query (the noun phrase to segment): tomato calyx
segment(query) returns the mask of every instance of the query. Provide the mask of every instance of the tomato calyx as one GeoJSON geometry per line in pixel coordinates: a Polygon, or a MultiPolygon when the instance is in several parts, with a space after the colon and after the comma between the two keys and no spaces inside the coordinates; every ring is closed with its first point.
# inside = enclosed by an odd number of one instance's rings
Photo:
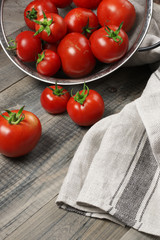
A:
{"type": "Polygon", "coordinates": [[[48,87],[51,91],[52,89],[52,93],[57,96],[61,96],[65,94],[67,92],[63,92],[64,88],[58,88],[57,83],[55,83],[55,89],[54,89],[50,87],[48,87]]]}
{"type": "Polygon", "coordinates": [[[84,35],[91,34],[93,29],[96,29],[96,27],[89,27],[89,17],[86,25],[87,26],[85,26],[81,29],[83,30],[82,34],[84,35]]]}
{"type": "Polygon", "coordinates": [[[17,49],[17,45],[15,40],[11,39],[8,43],[9,43],[9,47],[8,45],[7,50],[16,50],[17,49]]]}
{"type": "Polygon", "coordinates": [[[40,54],[38,54],[38,58],[36,64],[36,65],[42,61],[45,57],[45,51],[44,51],[40,54]]]}
{"type": "Polygon", "coordinates": [[[107,26],[106,25],[105,31],[109,34],[104,36],[107,36],[105,37],[111,38],[116,42],[120,44],[118,45],[122,44],[123,40],[121,36],[119,34],[121,29],[123,25],[123,22],[122,22],[116,31],[114,31],[107,26]]]}
{"type": "Polygon", "coordinates": [[[5,110],[8,114],[10,116],[6,116],[2,114],[1,115],[2,117],[7,120],[9,124],[16,125],[23,121],[25,117],[25,116],[22,112],[24,108],[24,107],[25,106],[21,107],[19,111],[17,113],[13,112],[12,112],[9,110],[5,110]]]}
{"type": "Polygon", "coordinates": [[[26,17],[30,20],[32,21],[36,19],[37,19],[37,12],[33,7],[31,11],[27,11],[26,13],[26,17]]]}
{"type": "Polygon", "coordinates": [[[50,26],[53,22],[54,24],[53,19],[53,18],[50,20],[48,20],[45,13],[43,11],[43,16],[44,20],[43,21],[33,20],[34,22],[40,25],[40,27],[36,33],[33,35],[35,36],[42,32],[44,30],[47,32],[48,36],[51,34],[50,26]]]}
{"type": "Polygon", "coordinates": [[[79,91],[75,94],[75,95],[74,97],[71,93],[71,95],[74,99],[74,100],[82,105],[83,105],[86,99],[89,94],[89,88],[84,82],[83,90],[81,94],[79,91]],[[87,89],[87,93],[85,93],[86,91],[87,89]]]}

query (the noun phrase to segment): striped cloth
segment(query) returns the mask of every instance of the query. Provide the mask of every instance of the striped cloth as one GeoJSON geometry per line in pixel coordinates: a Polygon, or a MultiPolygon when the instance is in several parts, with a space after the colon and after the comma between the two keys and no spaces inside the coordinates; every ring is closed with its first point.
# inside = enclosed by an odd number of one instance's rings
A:
{"type": "Polygon", "coordinates": [[[90,128],[84,137],[72,161],[58,197],[57,202],[59,206],[68,210],[84,214],[88,216],[108,219],[118,223],[124,224],[144,232],[160,236],[160,167],[159,169],[160,161],[160,71],[156,71],[151,77],[144,92],[140,98],[129,104],[118,114],[113,115],[103,119],[90,128]]]}
{"type": "MultiPolygon", "coordinates": [[[[127,225],[140,231],[160,236],[160,67],[150,78],[144,91],[141,97],[125,106],[121,112],[103,119],[90,128],[84,137],[76,152],[72,161],[56,202],[59,207],[89,216],[99,218],[108,219],[117,223],[127,225]]],[[[156,60],[160,58],[160,47],[153,51],[156,52],[156,60]]],[[[147,53],[147,60],[149,54],[154,62],[154,57],[153,52],[147,53]]],[[[153,36],[151,33],[150,36],[147,36],[150,41],[153,36]]]]}

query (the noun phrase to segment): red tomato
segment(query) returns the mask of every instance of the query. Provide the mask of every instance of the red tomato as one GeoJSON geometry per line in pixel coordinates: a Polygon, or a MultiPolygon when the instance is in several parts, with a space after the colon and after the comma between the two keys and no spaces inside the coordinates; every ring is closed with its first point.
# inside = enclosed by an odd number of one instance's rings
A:
{"type": "Polygon", "coordinates": [[[37,60],[37,71],[41,74],[47,76],[51,76],[55,74],[60,69],[61,65],[60,57],[59,57],[57,53],[56,53],[51,50],[47,50],[49,49],[45,50],[40,54],[38,56],[39,58],[37,60]]]}
{"type": "Polygon", "coordinates": [[[41,97],[40,99],[42,107],[48,112],[53,114],[57,114],[62,113],[67,110],[66,109],[67,103],[70,97],[70,95],[68,91],[64,89],[60,86],[54,85],[56,86],[52,86],[45,88],[41,95],[41,97]]]}
{"type": "Polygon", "coordinates": [[[23,108],[19,109],[21,110],[14,110],[8,113],[7,112],[3,113],[4,114],[0,116],[0,153],[8,157],[18,157],[26,154],[32,150],[35,147],[39,140],[41,135],[41,124],[39,119],[32,113],[28,111],[23,110],[23,108]],[[11,115],[11,114],[15,113],[16,115],[15,116],[11,115]],[[3,116],[7,116],[6,120],[3,116]],[[16,125],[16,121],[20,123],[17,123],[16,125]],[[10,123],[8,122],[11,121],[10,123]]]}
{"type": "Polygon", "coordinates": [[[91,9],[96,9],[97,8],[99,4],[102,0],[73,0],[73,1],[77,7],[79,7],[91,9]]]}
{"type": "Polygon", "coordinates": [[[16,51],[17,55],[22,61],[27,62],[32,62],[36,60],[38,55],[42,50],[42,47],[40,38],[38,36],[34,36],[34,32],[30,31],[24,31],[17,35],[15,42],[16,42],[16,51]]]}
{"type": "Polygon", "coordinates": [[[97,29],[98,27],[98,21],[97,17],[90,9],[80,8],[75,8],[68,12],[69,13],[65,16],[64,21],[66,22],[67,26],[68,32],[78,32],[83,34],[89,37],[91,33],[97,29]]]}
{"type": "Polygon", "coordinates": [[[126,53],[128,49],[128,37],[126,33],[121,28],[122,24],[118,29],[116,28],[118,27],[114,26],[103,27],[93,33],[90,38],[91,46],[92,51],[95,57],[100,61],[106,63],[111,63],[116,61],[123,57],[126,53]]]}
{"type": "Polygon", "coordinates": [[[35,19],[36,25],[35,24],[36,31],[36,35],[38,34],[43,40],[48,42],[50,43],[54,43],[58,41],[64,37],[67,31],[67,27],[65,21],[64,23],[64,19],[59,15],[54,13],[46,13],[48,14],[43,14],[43,16],[41,15],[36,21],[35,19]]]}
{"type": "Polygon", "coordinates": [[[53,43],[46,43],[48,42],[44,43],[43,49],[45,50],[46,49],[53,50],[51,51],[57,52],[57,49],[59,42],[53,43]]]}
{"type": "Polygon", "coordinates": [[[124,22],[123,27],[123,29],[127,32],[131,29],[135,21],[136,15],[135,9],[133,5],[127,0],[103,0],[98,7],[97,12],[98,19],[101,26],[110,25],[114,25],[118,26],[123,22],[124,22]]]}
{"type": "Polygon", "coordinates": [[[58,11],[52,0],[36,0],[29,3],[24,11],[24,18],[27,25],[30,29],[35,30],[35,22],[32,20],[36,20],[38,17],[39,16],[43,14],[43,12],[46,13],[58,13],[58,11]]]}
{"type": "Polygon", "coordinates": [[[60,8],[64,8],[68,6],[72,3],[72,0],[52,0],[53,2],[56,6],[56,7],[60,8]]]}
{"type": "Polygon", "coordinates": [[[27,25],[30,29],[35,30],[35,24],[33,20],[37,19],[37,10],[36,12],[35,7],[37,0],[30,2],[27,6],[24,11],[24,18],[27,25]]]}
{"type": "Polygon", "coordinates": [[[89,90],[89,88],[84,85],[84,89],[79,92],[78,92],[73,96],[70,99],[67,104],[67,111],[72,120],[77,124],[81,126],[88,126],[92,125],[101,119],[103,115],[104,111],[104,102],[100,94],[97,92],[93,90],[89,90]]]}
{"type": "Polygon", "coordinates": [[[54,3],[53,4],[53,0],[36,0],[36,5],[35,7],[38,13],[38,17],[41,15],[43,15],[43,11],[45,13],[58,13],[58,11],[54,3]]]}
{"type": "Polygon", "coordinates": [[[73,78],[77,78],[82,77],[90,73],[94,68],[96,63],[95,59],[91,50],[89,41],[86,37],[79,33],[69,33],[62,39],[58,47],[58,48],[57,52],[61,59],[62,66],[64,73],[73,78]]]}

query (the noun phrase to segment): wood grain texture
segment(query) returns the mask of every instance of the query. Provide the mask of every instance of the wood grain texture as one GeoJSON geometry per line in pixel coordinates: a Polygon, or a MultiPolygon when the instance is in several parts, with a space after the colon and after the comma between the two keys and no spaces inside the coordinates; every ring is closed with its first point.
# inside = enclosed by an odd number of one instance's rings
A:
{"type": "MultiPolygon", "coordinates": [[[[6,89],[6,88],[10,86],[21,79],[25,76],[26,76],[23,72],[18,69],[8,58],[2,49],[0,49],[0,81],[0,92],[1,92],[6,89]]],[[[1,108],[0,110],[2,110],[1,108]]]]}
{"type": "Polygon", "coordinates": [[[29,4],[30,1],[26,0],[20,1],[5,0],[4,2],[3,13],[3,22],[6,35],[9,35],[14,32],[20,29],[24,26],[25,26],[24,16],[23,15],[25,7],[29,4]]]}
{"type": "Polygon", "coordinates": [[[153,236],[142,233],[139,232],[133,229],[131,229],[121,238],[119,239],[122,240],[160,240],[160,237],[153,236]]]}
{"type": "MultiPolygon", "coordinates": [[[[47,113],[42,109],[39,99],[42,91],[46,85],[27,76],[1,92],[0,97],[0,109],[13,108],[18,108],[24,104],[27,110],[34,112],[40,118],[43,128],[43,133],[40,141],[36,148],[29,154],[21,158],[12,160],[0,155],[1,201],[1,217],[0,221],[1,231],[1,239],[9,238],[10,239],[16,239],[15,236],[20,239],[19,230],[21,233],[21,239],[29,238],[32,239],[39,239],[40,234],[45,236],[41,239],[53,239],[53,234],[56,234],[54,239],[62,239],[62,235],[67,239],[73,239],[77,235],[81,239],[93,239],[96,230],[100,234],[96,235],[96,239],[110,239],[111,235],[116,239],[127,231],[122,227],[105,221],[89,219],[83,216],[59,210],[53,203],[53,211],[50,204],[46,205],[57,195],[66,173],[71,160],[78,145],[88,128],[82,128],[73,123],[66,113],[59,115],[53,116],[47,113]],[[48,205],[48,211],[54,213],[56,208],[57,214],[65,214],[64,220],[57,220],[56,233],[53,226],[54,218],[56,222],[56,216],[42,223],[43,227],[34,229],[35,225],[41,224],[41,219],[48,216],[48,212],[44,213],[48,205]],[[30,219],[32,216],[36,219],[34,225],[30,219]],[[42,215],[38,217],[40,209],[42,211],[42,215]],[[62,233],[62,227],[65,229],[62,233]],[[36,236],[33,235],[36,231],[36,236]]],[[[124,105],[136,98],[140,95],[150,75],[150,69],[146,66],[145,67],[121,69],[106,78],[94,83],[88,84],[90,88],[97,90],[103,96],[106,107],[104,117],[120,111],[124,105]],[[143,71],[144,75],[139,73],[143,71]]],[[[81,89],[81,86],[75,86],[74,91],[81,89]]]]}
{"type": "MultiPolygon", "coordinates": [[[[140,233],[132,229],[122,227],[114,223],[107,221],[93,219],[59,209],[55,204],[55,200],[74,154],[79,144],[88,128],[83,128],[79,127],[73,123],[66,113],[59,115],[53,116],[45,112],[42,108],[39,100],[41,92],[47,85],[31,78],[27,76],[14,66],[0,48],[0,110],[8,108],[18,108],[24,104],[27,110],[34,112],[40,119],[42,124],[43,132],[40,142],[32,152],[24,157],[17,159],[10,159],[0,155],[0,240],[41,240],[133,240],[159,240],[159,238],[140,233]]],[[[128,103],[140,96],[151,73],[147,66],[132,68],[122,68],[107,77],[95,82],[88,84],[89,87],[95,89],[103,96],[105,103],[105,110],[104,117],[118,112],[128,103]]],[[[7,34],[11,34],[24,26],[23,15],[23,11],[19,9],[17,1],[6,0],[4,15],[6,20],[5,26],[7,34]],[[13,9],[15,10],[13,17],[13,9]]],[[[74,91],[80,90],[82,86],[74,86],[74,91]]],[[[28,0],[25,0],[21,2],[25,6],[28,0]]],[[[67,88],[69,91],[72,87],[67,88]]]]}
{"type": "Polygon", "coordinates": [[[8,240],[16,239],[20,240],[22,239],[25,240],[30,239],[39,240],[48,239],[59,240],[63,240],[88,239],[86,240],[93,239],[98,239],[96,240],[105,239],[111,239],[118,240],[120,236],[123,236],[128,230],[128,228],[124,228],[108,221],[98,220],[93,219],[76,214],[68,212],[58,209],[55,203],[55,199],[53,199],[41,209],[20,227],[15,231],[10,236],[5,239],[8,240]]]}

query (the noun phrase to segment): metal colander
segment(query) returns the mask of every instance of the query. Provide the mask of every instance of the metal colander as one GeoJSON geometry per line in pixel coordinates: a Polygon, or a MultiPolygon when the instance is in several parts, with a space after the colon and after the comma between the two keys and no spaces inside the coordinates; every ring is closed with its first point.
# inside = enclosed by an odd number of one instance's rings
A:
{"type": "MultiPolygon", "coordinates": [[[[81,83],[94,81],[99,79],[111,73],[120,67],[137,51],[145,36],[148,30],[151,19],[152,13],[152,4],[153,6],[152,0],[134,0],[130,1],[134,4],[136,11],[136,21],[132,30],[128,33],[129,39],[129,49],[126,55],[120,60],[112,64],[105,64],[101,63],[97,64],[93,72],[89,75],[85,77],[77,79],[73,79],[69,78],[61,72],[57,73],[54,77],[48,77],[41,75],[36,71],[35,64],[29,64],[24,63],[17,58],[14,51],[7,50],[8,44],[10,38],[14,39],[18,34],[20,32],[27,29],[23,16],[24,9],[30,1],[26,0],[15,0],[17,1],[9,0],[0,0],[0,42],[3,49],[12,62],[20,69],[27,74],[36,79],[42,81],[53,84],[56,82],[62,85],[72,85],[81,83]]],[[[64,9],[58,9],[61,16],[64,17],[68,11],[74,7],[74,4],[69,7],[64,9]]]]}

